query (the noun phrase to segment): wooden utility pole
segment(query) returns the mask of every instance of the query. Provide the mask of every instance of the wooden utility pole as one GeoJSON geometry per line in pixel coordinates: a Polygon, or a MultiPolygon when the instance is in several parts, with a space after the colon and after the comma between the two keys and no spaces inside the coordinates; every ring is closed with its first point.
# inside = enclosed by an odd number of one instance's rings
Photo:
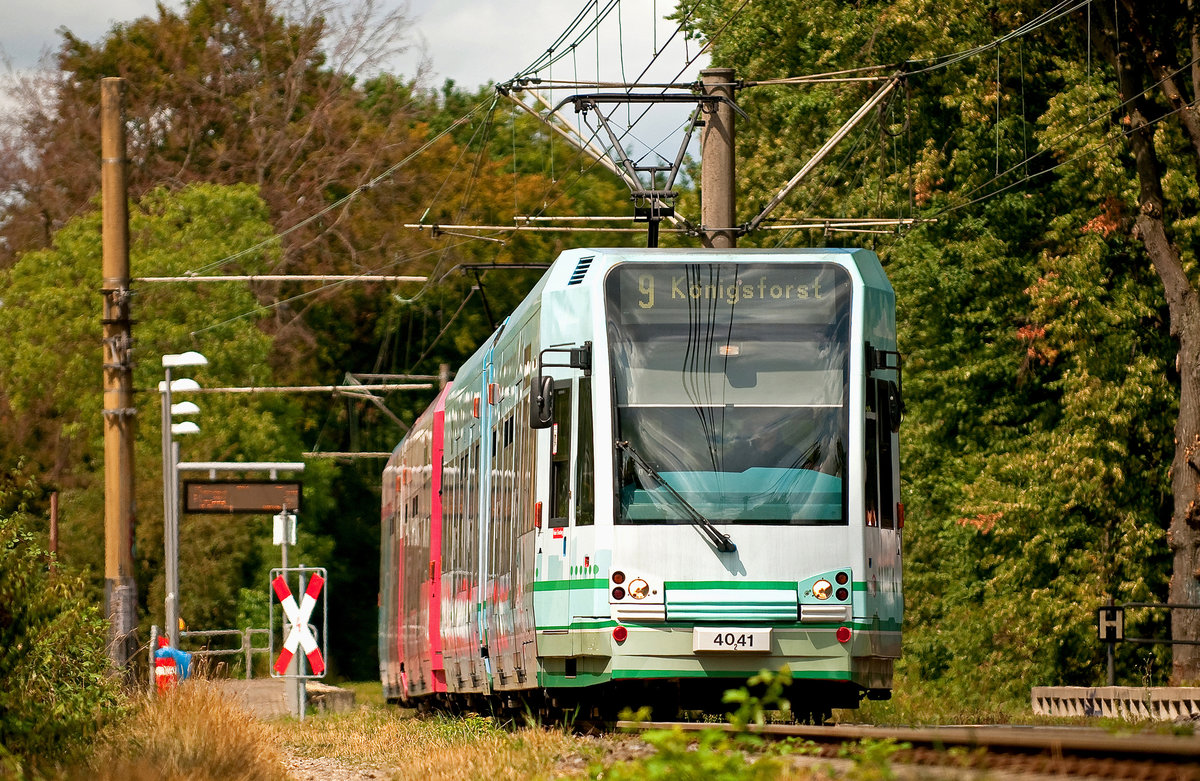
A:
{"type": "Polygon", "coordinates": [[[105,481],[105,614],[109,621],[108,654],[114,667],[124,668],[137,651],[137,589],[133,571],[132,544],[134,487],[133,430],[135,412],[132,393],[129,244],[126,145],[123,110],[125,80],[120,78],[104,78],[101,82],[101,122],[103,245],[102,277],[103,313],[103,406],[105,481]]]}
{"type": "Polygon", "coordinates": [[[57,571],[58,545],[58,491],[53,491],[50,496],[50,516],[49,545],[50,561],[49,568],[51,575],[55,575],[57,571]]]}
{"type": "Polygon", "coordinates": [[[735,154],[734,70],[729,68],[710,68],[701,71],[703,94],[724,98],[721,102],[713,104],[706,116],[701,141],[701,222],[702,242],[705,247],[730,249],[736,246],[735,173],[735,154]]]}

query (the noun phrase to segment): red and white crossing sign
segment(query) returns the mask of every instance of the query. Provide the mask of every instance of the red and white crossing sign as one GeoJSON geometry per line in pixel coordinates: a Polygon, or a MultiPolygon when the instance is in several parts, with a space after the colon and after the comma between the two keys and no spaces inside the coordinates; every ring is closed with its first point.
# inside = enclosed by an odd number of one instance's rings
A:
{"type": "Polygon", "coordinates": [[[313,675],[323,675],[325,668],[324,660],[316,639],[309,627],[309,620],[313,612],[325,581],[321,575],[314,573],[299,604],[298,604],[283,576],[277,576],[272,582],[272,587],[279,600],[285,615],[285,622],[290,625],[281,651],[274,665],[277,674],[284,675],[295,654],[297,647],[302,648],[308,660],[313,675]]]}

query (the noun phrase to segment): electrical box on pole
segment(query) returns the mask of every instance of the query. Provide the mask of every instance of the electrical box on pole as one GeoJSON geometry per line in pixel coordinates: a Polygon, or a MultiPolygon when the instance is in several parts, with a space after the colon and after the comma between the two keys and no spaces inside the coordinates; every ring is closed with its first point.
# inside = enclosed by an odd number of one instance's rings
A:
{"type": "Polygon", "coordinates": [[[295,546],[297,542],[297,516],[286,509],[273,516],[273,545],[290,545],[295,546]]]}

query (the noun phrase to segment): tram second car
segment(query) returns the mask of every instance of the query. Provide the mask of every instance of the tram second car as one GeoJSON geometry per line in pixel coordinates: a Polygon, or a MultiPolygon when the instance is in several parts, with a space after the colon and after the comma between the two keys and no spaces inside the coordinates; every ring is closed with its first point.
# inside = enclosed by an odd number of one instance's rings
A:
{"type": "Polygon", "coordinates": [[[899,500],[898,434],[902,410],[893,293],[876,255],[866,250],[691,250],[583,249],[564,252],[499,330],[470,358],[397,447],[384,471],[379,652],[385,696],[398,701],[548,695],[560,701],[719,708],[720,694],[762,669],[790,668],[794,681],[789,696],[796,708],[818,714],[888,695],[901,643],[903,506],[899,500]]]}

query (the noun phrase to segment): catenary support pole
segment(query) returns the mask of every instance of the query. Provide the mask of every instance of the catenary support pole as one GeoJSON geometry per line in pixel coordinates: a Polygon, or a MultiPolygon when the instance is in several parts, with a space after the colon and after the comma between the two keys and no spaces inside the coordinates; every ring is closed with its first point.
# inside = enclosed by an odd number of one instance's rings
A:
{"type": "Polygon", "coordinates": [[[135,417],[132,393],[129,242],[126,171],[127,166],[123,106],[125,80],[120,78],[103,78],[101,82],[102,247],[103,413],[105,480],[105,614],[109,621],[107,652],[114,667],[125,668],[137,649],[137,587],[133,572],[132,535],[134,520],[133,433],[135,417]]]}
{"type": "Polygon", "coordinates": [[[716,95],[725,99],[713,105],[705,116],[705,124],[701,138],[701,239],[705,247],[729,249],[736,246],[735,211],[735,151],[734,70],[727,68],[709,68],[700,72],[704,95],[716,95]]]}

